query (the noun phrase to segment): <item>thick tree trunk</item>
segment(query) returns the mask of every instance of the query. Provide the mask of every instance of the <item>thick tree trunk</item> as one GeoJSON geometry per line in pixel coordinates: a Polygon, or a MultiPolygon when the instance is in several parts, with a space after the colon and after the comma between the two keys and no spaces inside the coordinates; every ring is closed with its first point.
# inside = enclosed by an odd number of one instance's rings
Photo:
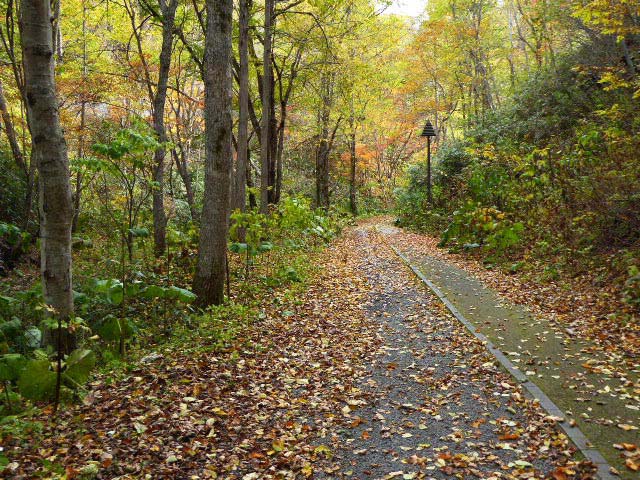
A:
{"type": "Polygon", "coordinates": [[[274,0],[265,0],[264,44],[263,59],[262,92],[262,111],[261,134],[261,184],[260,188],[261,198],[260,211],[265,214],[268,213],[268,208],[270,197],[269,190],[269,186],[271,163],[271,137],[270,132],[272,123],[271,118],[273,98],[272,81],[272,44],[274,0]]]}
{"type": "MultiPolygon", "coordinates": [[[[74,310],[72,289],[71,226],[73,214],[67,147],[60,124],[54,74],[54,54],[52,42],[51,6],[49,0],[23,0],[21,8],[21,32],[27,105],[31,126],[34,159],[39,169],[41,254],[41,268],[43,291],[45,302],[52,307],[60,318],[66,319],[73,315],[74,310]]],[[[63,335],[63,350],[69,353],[75,346],[73,335],[63,335]]]]}
{"type": "Polygon", "coordinates": [[[166,248],[166,228],[167,220],[164,208],[164,167],[166,152],[165,145],[167,138],[164,121],[164,115],[173,41],[174,20],[178,2],[174,0],[170,0],[168,4],[163,0],[159,0],[162,17],[163,32],[162,37],[162,43],[159,60],[159,71],[158,82],[153,101],[153,120],[155,133],[162,146],[155,151],[154,158],[153,181],[154,179],[153,202],[154,244],[154,252],[157,258],[162,256],[166,248]]]}
{"type": "Polygon", "coordinates": [[[239,115],[237,147],[237,155],[236,174],[234,180],[234,196],[233,209],[237,209],[242,212],[246,212],[246,195],[248,152],[249,95],[249,63],[248,52],[249,30],[249,20],[250,0],[240,0],[239,25],[239,70],[238,74],[239,92],[239,115]]]}
{"type": "Polygon", "coordinates": [[[198,303],[201,307],[224,302],[224,294],[230,188],[231,147],[232,127],[231,111],[232,107],[232,22],[233,0],[207,0],[207,27],[205,43],[205,74],[204,78],[205,92],[205,185],[197,268],[193,283],[193,290],[198,296],[198,303]]]}

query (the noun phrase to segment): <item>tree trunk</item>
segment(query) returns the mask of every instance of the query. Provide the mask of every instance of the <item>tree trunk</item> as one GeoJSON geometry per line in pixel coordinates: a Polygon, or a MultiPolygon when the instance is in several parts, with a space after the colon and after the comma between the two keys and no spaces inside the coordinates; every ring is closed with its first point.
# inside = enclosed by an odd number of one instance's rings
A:
{"type": "Polygon", "coordinates": [[[178,4],[177,0],[170,0],[168,4],[163,0],[159,0],[162,17],[162,43],[159,60],[159,71],[158,82],[153,101],[153,117],[154,129],[158,140],[162,145],[154,152],[154,161],[153,178],[154,182],[153,197],[154,249],[154,254],[158,257],[162,256],[166,248],[166,230],[167,218],[164,209],[164,167],[166,152],[164,144],[168,142],[164,122],[164,115],[168,81],[172,50],[175,14],[178,4]]]}
{"type": "Polygon", "coordinates": [[[189,164],[183,147],[179,145],[180,153],[177,152],[175,148],[172,151],[173,157],[179,174],[183,182],[185,189],[187,201],[189,208],[192,221],[196,221],[198,217],[195,206],[195,198],[192,183],[192,176],[189,170],[189,164]]]}
{"type": "Polygon", "coordinates": [[[320,127],[319,143],[316,149],[316,203],[317,207],[328,210],[330,201],[329,198],[329,156],[330,150],[329,127],[331,109],[333,98],[331,74],[323,73],[321,80],[321,108],[319,117],[320,127]]]}
{"type": "Polygon", "coordinates": [[[251,158],[251,151],[249,148],[247,152],[246,175],[246,181],[247,181],[246,185],[249,190],[249,206],[252,210],[258,207],[258,203],[254,191],[255,183],[253,177],[250,158],[251,158]]]}
{"type": "Polygon", "coordinates": [[[0,79],[0,112],[6,135],[16,164],[24,174],[27,179],[29,175],[27,166],[22,153],[8,108],[4,94],[3,84],[0,79]]]}
{"type": "Polygon", "coordinates": [[[250,0],[240,0],[239,25],[239,70],[238,74],[239,92],[239,115],[237,147],[237,159],[234,189],[234,196],[233,209],[237,209],[242,212],[246,212],[246,195],[248,152],[249,95],[249,63],[248,52],[249,30],[249,20],[250,0]]]}
{"type": "Polygon", "coordinates": [[[271,92],[270,96],[271,102],[269,106],[270,113],[269,116],[269,140],[268,144],[270,149],[269,154],[269,180],[268,184],[269,188],[268,192],[269,204],[276,204],[276,192],[277,164],[278,131],[277,133],[278,124],[275,112],[275,79],[272,69],[271,76],[271,92]]]}
{"type": "Polygon", "coordinates": [[[205,74],[204,78],[205,92],[205,185],[197,268],[193,283],[193,290],[198,296],[197,303],[201,306],[220,304],[224,301],[224,293],[230,187],[232,120],[231,116],[232,104],[232,22],[233,0],[207,0],[207,28],[205,42],[205,74]]]}
{"type": "Polygon", "coordinates": [[[278,136],[276,154],[276,167],[275,190],[275,194],[274,201],[277,205],[280,201],[282,190],[283,163],[284,140],[286,121],[286,104],[281,102],[281,115],[278,130],[278,136]]]}
{"type": "MultiPolygon", "coordinates": [[[[72,316],[74,311],[72,285],[71,228],[73,213],[67,147],[60,124],[54,73],[54,54],[52,42],[51,6],[49,0],[23,0],[21,11],[21,34],[27,107],[31,124],[34,159],[39,170],[40,210],[41,272],[44,301],[54,309],[59,318],[66,319],[72,316]]],[[[63,337],[62,349],[67,353],[75,347],[74,337],[67,332],[63,337]]]]}
{"type": "Polygon", "coordinates": [[[357,162],[356,147],[356,138],[355,123],[352,116],[351,123],[350,146],[350,164],[349,187],[349,195],[351,212],[354,216],[358,215],[356,192],[356,166],[357,162]]]}
{"type": "Polygon", "coordinates": [[[274,0],[265,0],[264,42],[263,61],[262,92],[262,106],[261,139],[261,180],[260,193],[261,200],[260,209],[261,213],[268,214],[269,196],[269,185],[271,161],[271,153],[272,149],[270,144],[271,137],[270,133],[271,127],[271,106],[273,102],[272,78],[273,74],[272,69],[272,44],[274,0]]]}

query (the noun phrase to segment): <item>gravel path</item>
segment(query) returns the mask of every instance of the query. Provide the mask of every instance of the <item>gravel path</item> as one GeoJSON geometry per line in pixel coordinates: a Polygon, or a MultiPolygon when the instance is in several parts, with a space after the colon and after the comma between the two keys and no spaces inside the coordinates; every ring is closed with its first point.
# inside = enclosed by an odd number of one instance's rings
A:
{"type": "Polygon", "coordinates": [[[421,272],[441,290],[463,316],[485,335],[565,413],[562,414],[582,431],[593,446],[599,450],[609,463],[617,469],[621,478],[631,479],[639,475],[625,465],[625,459],[638,458],[638,450],[621,453],[620,444],[638,445],[638,436],[640,403],[638,369],[619,369],[623,362],[611,353],[605,355],[587,340],[540,315],[534,315],[525,305],[515,305],[497,293],[467,271],[436,255],[441,252],[429,252],[410,235],[397,228],[385,225],[377,227],[387,241],[398,248],[421,272]]]}
{"type": "Polygon", "coordinates": [[[470,335],[444,309],[438,300],[424,289],[370,228],[362,227],[356,233],[362,252],[361,267],[373,289],[367,313],[378,321],[383,344],[362,385],[371,400],[364,406],[355,405],[346,410],[345,428],[334,438],[335,457],[321,478],[387,479],[460,478],[539,478],[553,474],[560,478],[591,478],[586,465],[570,468],[571,451],[565,438],[535,403],[529,401],[508,375],[500,370],[480,342],[470,335]]]}

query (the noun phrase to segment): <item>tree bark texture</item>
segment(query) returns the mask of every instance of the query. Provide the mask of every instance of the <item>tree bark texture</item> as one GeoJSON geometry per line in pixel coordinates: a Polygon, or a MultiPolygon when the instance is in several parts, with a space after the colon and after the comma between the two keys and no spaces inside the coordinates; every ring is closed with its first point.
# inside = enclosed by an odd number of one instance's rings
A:
{"type": "Polygon", "coordinates": [[[319,117],[320,128],[318,144],[316,150],[316,203],[317,207],[328,210],[330,202],[329,195],[329,156],[331,149],[332,138],[330,138],[330,117],[333,100],[333,79],[331,75],[324,73],[321,79],[321,101],[319,117]]]}
{"type": "Polygon", "coordinates": [[[239,54],[239,70],[238,74],[239,92],[239,116],[237,145],[237,155],[236,172],[234,180],[234,197],[233,208],[245,213],[246,207],[246,195],[248,152],[249,95],[249,63],[248,52],[249,30],[249,20],[250,0],[239,0],[239,42],[238,46],[239,54]]]}
{"type": "MultiPolygon", "coordinates": [[[[21,24],[26,103],[31,123],[33,158],[39,170],[40,210],[41,272],[44,298],[46,303],[55,309],[57,315],[64,319],[71,317],[74,311],[72,284],[71,229],[73,210],[67,149],[60,123],[54,73],[54,53],[52,41],[52,14],[50,0],[23,0],[21,8],[21,24]]],[[[75,348],[73,336],[67,335],[63,347],[67,352],[75,348]]]]}
{"type": "Polygon", "coordinates": [[[168,141],[164,121],[164,115],[173,42],[173,34],[176,10],[178,4],[177,0],[170,0],[168,4],[165,0],[159,0],[162,22],[162,43],[159,60],[159,71],[158,82],[153,101],[153,116],[154,130],[158,140],[162,145],[154,152],[154,160],[153,179],[154,183],[153,198],[154,248],[154,252],[157,257],[161,256],[166,248],[166,229],[167,219],[164,207],[164,169],[166,150],[164,144],[168,141]]]}
{"type": "Polygon", "coordinates": [[[260,211],[265,214],[268,213],[268,207],[270,198],[269,187],[270,183],[271,159],[272,148],[271,143],[272,136],[270,134],[272,123],[271,117],[272,111],[273,97],[272,44],[274,0],[265,0],[264,44],[263,59],[262,92],[262,106],[261,139],[261,184],[260,188],[261,198],[260,211]]]}
{"type": "Polygon", "coordinates": [[[193,290],[198,296],[198,305],[203,306],[222,303],[224,299],[225,274],[230,192],[230,174],[232,151],[231,141],[232,137],[232,22],[233,0],[207,0],[207,23],[205,45],[205,73],[204,77],[205,93],[205,183],[197,268],[193,283],[193,290]]]}
{"type": "Polygon", "coordinates": [[[356,192],[356,168],[357,164],[356,141],[355,121],[351,120],[350,146],[350,163],[349,186],[349,196],[351,213],[355,216],[359,215],[358,214],[356,192]]]}

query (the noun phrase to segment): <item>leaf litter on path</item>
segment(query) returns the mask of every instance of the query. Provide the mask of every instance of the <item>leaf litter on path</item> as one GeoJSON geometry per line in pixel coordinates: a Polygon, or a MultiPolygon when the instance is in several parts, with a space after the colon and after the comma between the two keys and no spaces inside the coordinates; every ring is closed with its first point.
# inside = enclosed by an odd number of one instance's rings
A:
{"type": "Polygon", "coordinates": [[[620,307],[619,302],[611,301],[606,305],[596,300],[601,291],[585,285],[586,279],[580,279],[574,290],[566,290],[553,285],[541,285],[482,266],[476,258],[450,253],[436,247],[436,239],[382,224],[378,226],[386,239],[410,257],[413,262],[444,285],[457,308],[462,309],[475,326],[489,336],[522,371],[541,387],[572,416],[570,424],[578,424],[587,433],[610,462],[620,469],[623,476],[632,475],[634,464],[614,450],[614,441],[636,442],[639,423],[640,387],[637,342],[637,324],[617,325],[612,331],[610,322],[599,322],[600,317],[620,307]],[[501,297],[494,309],[482,302],[495,297],[496,291],[501,297]],[[510,310],[527,312],[518,320],[509,315],[510,310]],[[474,301],[480,308],[472,308],[474,301]]]}
{"type": "Polygon", "coordinates": [[[337,240],[318,260],[322,270],[298,299],[290,299],[282,292],[275,292],[276,300],[264,298],[265,317],[251,325],[230,348],[213,353],[203,348],[200,353],[168,351],[154,363],[138,365],[129,375],[111,384],[98,377],[85,403],[65,409],[54,426],[43,413],[44,430],[30,444],[4,437],[3,448],[11,462],[7,478],[30,479],[59,468],[68,478],[195,479],[395,478],[407,479],[464,477],[503,478],[590,478],[591,466],[572,460],[573,448],[535,402],[528,400],[518,385],[496,367],[481,345],[454,323],[440,304],[421,288],[374,235],[357,228],[337,240]]]}
{"type": "Polygon", "coordinates": [[[417,283],[408,270],[372,230],[364,227],[355,232],[360,248],[360,266],[372,288],[367,313],[377,320],[379,333],[383,342],[363,381],[362,388],[370,397],[370,403],[343,421],[343,429],[333,432],[334,457],[318,478],[402,478],[413,479],[466,477],[487,478],[592,478],[594,470],[591,464],[573,460],[574,450],[565,436],[535,401],[530,400],[509,375],[501,370],[482,344],[468,333],[422,285],[417,283]]]}

